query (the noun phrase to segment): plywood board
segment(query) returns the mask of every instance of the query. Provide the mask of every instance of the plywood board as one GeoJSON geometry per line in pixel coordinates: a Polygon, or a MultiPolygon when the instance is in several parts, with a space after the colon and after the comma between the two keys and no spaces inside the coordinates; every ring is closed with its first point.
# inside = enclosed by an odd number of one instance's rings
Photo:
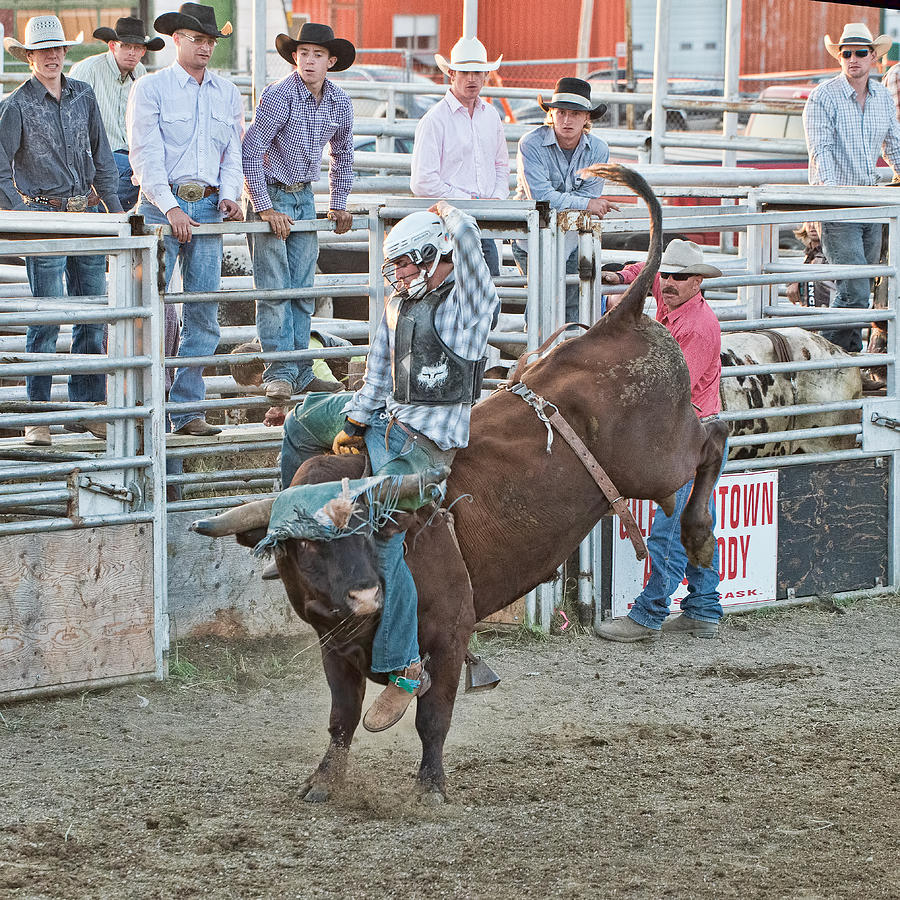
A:
{"type": "Polygon", "coordinates": [[[153,672],[155,668],[153,608],[152,527],[147,523],[48,533],[0,537],[0,701],[23,691],[153,672]]]}
{"type": "Polygon", "coordinates": [[[188,525],[195,519],[214,515],[223,510],[205,510],[201,512],[179,512],[169,514],[167,524],[168,554],[168,601],[171,643],[184,638],[211,635],[224,638],[262,637],[311,632],[310,626],[298,617],[290,605],[281,580],[262,581],[260,575],[267,561],[255,558],[249,549],[239,545],[233,537],[214,539],[191,532],[188,525]]]}

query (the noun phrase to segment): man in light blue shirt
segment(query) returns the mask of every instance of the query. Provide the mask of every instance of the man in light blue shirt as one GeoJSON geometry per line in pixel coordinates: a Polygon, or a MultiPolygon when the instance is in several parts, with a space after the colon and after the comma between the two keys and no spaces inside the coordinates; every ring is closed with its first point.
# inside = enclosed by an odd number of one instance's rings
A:
{"type": "MultiPolygon", "coordinates": [[[[840,61],[842,73],[811,90],[803,115],[803,119],[809,153],[809,184],[861,186],[877,184],[876,165],[882,154],[895,172],[900,171],[900,125],[891,93],[870,76],[879,58],[892,43],[886,34],[874,39],[865,23],[848,23],[837,43],[826,34],[825,45],[827,52],[840,61]]],[[[828,262],[835,265],[873,265],[879,262],[882,238],[882,224],[867,222],[832,222],[822,222],[821,232],[822,246],[828,262]]],[[[831,306],[837,308],[868,308],[871,288],[871,278],[838,279],[831,306]]],[[[846,351],[853,352],[862,350],[861,330],[857,327],[826,330],[821,335],[846,351]]]]}
{"type": "MultiPolygon", "coordinates": [[[[545,124],[524,135],[519,141],[517,160],[517,198],[548,202],[556,210],[585,210],[599,217],[619,207],[600,197],[605,182],[599,178],[583,179],[578,173],[587,166],[605,163],[609,160],[609,147],[603,140],[589,133],[592,121],[602,116],[606,110],[605,104],[592,107],[589,82],[576,78],[561,78],[557,83],[551,100],[546,103],[538,95],[538,103],[548,114],[545,124]]],[[[572,285],[566,287],[565,318],[567,322],[578,321],[578,286],[572,285]]],[[[527,276],[527,252],[524,242],[513,243],[513,254],[520,271],[527,276]]],[[[573,246],[567,256],[566,271],[569,275],[577,271],[577,247],[573,246]]],[[[576,242],[572,232],[567,244],[576,242]]]]}
{"type": "MultiPolygon", "coordinates": [[[[222,259],[222,235],[192,235],[193,226],[244,219],[239,200],[242,188],[241,141],[244,118],[243,105],[236,86],[206,69],[218,39],[232,34],[230,22],[218,29],[212,7],[184,2],[179,11],[158,16],[153,27],[162,34],[173,35],[177,56],[173,65],[140,79],[131,91],[126,116],[132,168],[142,191],[137,211],[149,224],[171,224],[173,236],[164,238],[166,283],[170,281],[176,257],[180,257],[184,291],[209,293],[219,291],[222,259]]],[[[211,357],[218,345],[217,303],[189,302],[183,305],[183,332],[178,357],[211,357]]],[[[201,366],[178,367],[169,395],[171,403],[196,403],[206,397],[201,366]]],[[[222,430],[206,423],[202,410],[192,409],[171,414],[171,424],[175,433],[206,437],[222,430]]]]}

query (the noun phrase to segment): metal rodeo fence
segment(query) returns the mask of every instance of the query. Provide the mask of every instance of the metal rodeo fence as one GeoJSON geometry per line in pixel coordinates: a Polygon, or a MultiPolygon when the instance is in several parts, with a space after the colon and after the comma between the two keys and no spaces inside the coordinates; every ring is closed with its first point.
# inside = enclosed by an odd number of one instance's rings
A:
{"type": "Polygon", "coordinates": [[[166,613],[166,537],[164,477],[163,336],[157,289],[157,241],[151,237],[133,237],[124,216],[61,214],[0,213],[0,257],[44,257],[106,254],[109,261],[108,296],[26,298],[15,283],[0,284],[0,332],[6,345],[0,354],[0,429],[4,435],[28,425],[53,426],[53,447],[29,447],[16,438],[0,437],[0,599],[0,699],[14,699],[46,692],[107,685],[126,680],[163,676],[168,636],[166,613]],[[107,355],[27,353],[13,347],[28,325],[66,326],[74,323],[106,325],[110,347],[107,355]],[[22,398],[21,378],[54,375],[106,373],[107,405],[70,402],[31,403],[22,398]],[[106,442],[56,432],[58,425],[83,430],[88,423],[107,422],[106,442]]]}
{"type": "MultiPolygon", "coordinates": [[[[776,440],[839,437],[858,443],[838,450],[729,461],[725,477],[759,478],[751,496],[764,496],[776,521],[771,536],[772,601],[802,598],[826,590],[836,592],[899,583],[893,545],[897,506],[897,423],[895,314],[899,208],[892,190],[859,191],[852,198],[794,187],[747,188],[766,174],[742,170],[703,170],[705,183],[685,167],[641,167],[660,195],[724,198],[731,206],[663,207],[666,232],[738,234],[738,252],[716,257],[726,276],[703,284],[726,332],[762,331],[773,334],[798,326],[811,330],[884,321],[888,330],[887,353],[726,366],[725,380],[786,376],[861,366],[887,366],[886,396],[810,402],[783,401],[776,409],[753,409],[753,419],[779,422],[775,434],[742,434],[732,439],[732,449],[756,448],[776,440]],[[890,233],[887,265],[857,267],[808,266],[778,249],[778,229],[804,221],[851,218],[885,222],[890,233]],[[783,300],[784,284],[833,278],[837,275],[880,275],[888,280],[888,309],[848,311],[804,309],[783,300]],[[848,541],[845,484],[872,501],[867,513],[854,516],[866,533],[848,541]],[[854,421],[835,425],[801,418],[837,412],[849,414],[854,421]],[[813,494],[820,505],[815,519],[802,505],[813,494]],[[826,548],[817,529],[835,545],[826,548]]],[[[223,509],[273,490],[282,430],[253,424],[226,425],[222,435],[209,439],[168,436],[165,449],[171,474],[163,475],[162,397],[164,365],[203,367],[208,396],[201,403],[169,405],[169,411],[193,409],[210,413],[266,407],[268,401],[212,367],[277,358],[342,359],[363,355],[384,306],[381,241],[391,223],[429,202],[401,196],[359,201],[350,233],[337,237],[328,221],[296,223],[294,230],[317,230],[321,245],[354,272],[317,275],[314,286],[299,293],[321,302],[313,326],[356,343],[277,356],[259,352],[163,361],[154,248],[166,227],[155,227],[149,237],[127,238],[115,217],[115,234],[77,242],[31,241],[28,252],[105,252],[110,254],[110,297],[32,301],[15,283],[3,287],[2,323],[12,335],[0,338],[4,378],[82,367],[110,372],[110,405],[92,414],[114,422],[104,456],[84,458],[90,448],[57,446],[45,453],[6,447],[0,510],[16,516],[2,525],[14,536],[37,530],[48,541],[51,529],[118,526],[118,519],[65,515],[24,516],[22,504],[29,491],[75,491],[62,480],[92,472],[125,470],[114,486],[130,493],[127,515],[154,522],[154,553],[163,528],[162,504],[171,517],[169,567],[190,556],[192,568],[173,574],[167,608],[164,582],[155,584],[157,655],[166,647],[163,614],[182,593],[184,605],[210,602],[207,595],[222,593],[224,605],[245,605],[263,589],[241,550],[240,574],[205,566],[204,548],[183,527],[193,511],[223,509]],[[15,329],[38,321],[78,322],[87,314],[112,323],[108,358],[24,357],[15,329]],[[364,306],[352,319],[344,308],[353,297],[364,306]],[[165,503],[163,481],[184,495],[165,503]],[[252,466],[251,454],[269,452],[259,468],[252,466]],[[206,569],[217,571],[208,584],[197,580],[206,569]]],[[[505,313],[490,339],[495,362],[535,348],[562,323],[564,282],[580,284],[580,320],[596,321],[601,305],[600,264],[640,259],[641,253],[605,249],[603,243],[618,235],[646,233],[647,210],[639,204],[603,220],[540,209],[529,203],[473,201],[459,204],[476,216],[486,237],[526,240],[532,265],[528,282],[507,264],[497,282],[505,313]],[[566,231],[578,231],[579,263],[577,275],[565,276],[566,231]]],[[[578,553],[577,594],[582,620],[620,611],[629,577],[617,546],[616,524],[607,519],[584,542],[578,553]]],[[[76,405],[55,402],[45,410],[22,406],[22,387],[0,387],[5,403],[0,426],[10,428],[40,420],[62,423],[88,415],[76,405]]],[[[223,308],[260,297],[247,274],[223,277],[223,290],[211,295],[168,293],[163,302],[219,302],[223,308]]],[[[526,597],[527,618],[545,630],[567,594],[563,573],[526,597]]],[[[204,233],[223,233],[228,248],[265,223],[200,226],[204,233]]],[[[223,327],[223,343],[236,344],[255,336],[252,312],[247,322],[223,327]]],[[[31,496],[32,504],[63,504],[63,493],[31,496]]],[[[26,225],[8,214],[22,232],[51,225],[33,216],[26,225]]],[[[748,418],[747,410],[726,410],[722,418],[737,424],[748,418]]],[[[22,254],[22,242],[0,244],[4,254],[22,254]]],[[[154,577],[165,571],[166,559],[155,560],[154,577]]],[[[296,296],[296,291],[267,292],[272,298],[296,296]]],[[[87,487],[76,481],[80,501],[87,487]]]]}

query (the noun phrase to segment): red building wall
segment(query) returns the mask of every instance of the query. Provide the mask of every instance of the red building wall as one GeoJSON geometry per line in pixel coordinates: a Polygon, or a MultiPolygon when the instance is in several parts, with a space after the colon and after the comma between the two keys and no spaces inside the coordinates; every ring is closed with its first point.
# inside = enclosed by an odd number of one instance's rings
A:
{"type": "MultiPolygon", "coordinates": [[[[880,10],[869,7],[807,0],[743,0],[741,73],[749,74],[838,67],[825,51],[822,40],[826,32],[837,38],[846,22],[863,21],[877,35],[880,10]]],[[[478,36],[485,45],[491,59],[503,53],[505,59],[545,59],[575,57],[581,4],[575,0],[481,0],[478,12],[478,36]]],[[[310,15],[311,20],[331,24],[338,36],[344,36],[365,48],[391,48],[393,15],[439,14],[439,52],[447,56],[462,30],[463,0],[293,0],[294,13],[310,15]]],[[[624,41],[624,0],[596,0],[592,25],[591,56],[613,56],[617,42],[624,41]]],[[[567,65],[564,71],[532,71],[538,87],[545,86],[561,74],[573,74],[567,65]]],[[[527,75],[524,69],[515,75],[527,75]]],[[[396,64],[396,59],[382,60],[396,64]]]]}

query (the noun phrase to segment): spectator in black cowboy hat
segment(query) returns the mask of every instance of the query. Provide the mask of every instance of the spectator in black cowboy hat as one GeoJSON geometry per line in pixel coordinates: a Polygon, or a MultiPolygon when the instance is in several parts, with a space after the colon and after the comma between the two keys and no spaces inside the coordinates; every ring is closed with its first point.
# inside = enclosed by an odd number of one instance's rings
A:
{"type": "MultiPolygon", "coordinates": [[[[103,212],[102,204],[111,212],[123,211],[117,195],[118,175],[93,90],[86,84],[61,74],[68,46],[81,43],[81,36],[67,41],[60,20],[53,15],[31,17],[25,27],[23,44],[9,36],[4,41],[8,53],[29,64],[33,76],[0,103],[0,209],[50,212],[103,212]]],[[[33,297],[94,296],[106,294],[106,257],[102,255],[74,255],[68,256],[27,258],[27,274],[33,297]]],[[[73,374],[69,379],[69,399],[74,402],[103,402],[106,397],[106,381],[103,373],[73,374]]],[[[104,354],[104,325],[83,323],[74,325],[72,349],[75,354],[104,354]]],[[[27,352],[54,353],[59,325],[40,325],[28,327],[26,346],[27,352]]],[[[28,376],[26,385],[29,401],[50,401],[51,375],[28,376]]],[[[36,425],[25,428],[25,443],[45,446],[51,443],[49,425],[36,425]]],[[[93,421],[86,428],[99,437],[105,437],[105,422],[93,421]]],[[[82,431],[84,426],[72,424],[68,429],[82,431]]]]}
{"type": "Polygon", "coordinates": [[[137,201],[138,187],[132,183],[132,171],[130,163],[125,118],[127,103],[133,84],[148,72],[142,61],[148,50],[157,51],[164,47],[163,38],[148,36],[142,19],[125,17],[117,19],[115,28],[101,27],[92,32],[94,37],[107,43],[109,52],[89,57],[73,65],[70,71],[70,76],[90,84],[94,91],[119,174],[118,194],[124,210],[131,209],[137,201]]]}
{"type": "MultiPolygon", "coordinates": [[[[591,100],[591,88],[588,82],[578,78],[565,77],[558,80],[551,99],[545,103],[542,96],[538,95],[538,103],[547,114],[545,123],[522,137],[519,142],[517,160],[517,198],[547,202],[556,210],[584,210],[602,218],[611,209],[619,208],[601,197],[604,181],[599,178],[582,178],[578,172],[591,165],[606,163],[609,159],[609,147],[602,139],[590,133],[591,123],[606,112],[605,104],[594,105],[591,100]]],[[[566,287],[565,321],[578,321],[578,285],[566,287]]],[[[577,272],[576,231],[569,231],[566,241],[567,257],[566,274],[577,272]]],[[[527,244],[523,241],[513,243],[513,255],[521,272],[527,275],[527,244]]]]}
{"type": "MultiPolygon", "coordinates": [[[[239,203],[242,181],[240,144],[244,119],[243,103],[235,85],[206,69],[218,40],[233,33],[230,22],[219,29],[213,7],[184,2],[178,12],[165,13],[157,18],[153,27],[162,34],[173,35],[177,58],[171,65],[140,80],[133,87],[126,114],[132,166],[142,194],[137,209],[148,224],[171,224],[173,234],[164,238],[166,282],[171,278],[176,257],[180,258],[185,292],[218,292],[221,277],[222,235],[194,235],[192,231],[196,225],[244,219],[239,203]]],[[[214,354],[219,338],[216,303],[188,302],[183,304],[183,332],[178,357],[202,357],[214,354]]],[[[206,397],[201,367],[178,367],[169,398],[174,403],[194,403],[206,397]]],[[[221,430],[205,422],[203,412],[195,409],[171,414],[171,424],[175,433],[197,436],[214,435],[221,430]]]]}

